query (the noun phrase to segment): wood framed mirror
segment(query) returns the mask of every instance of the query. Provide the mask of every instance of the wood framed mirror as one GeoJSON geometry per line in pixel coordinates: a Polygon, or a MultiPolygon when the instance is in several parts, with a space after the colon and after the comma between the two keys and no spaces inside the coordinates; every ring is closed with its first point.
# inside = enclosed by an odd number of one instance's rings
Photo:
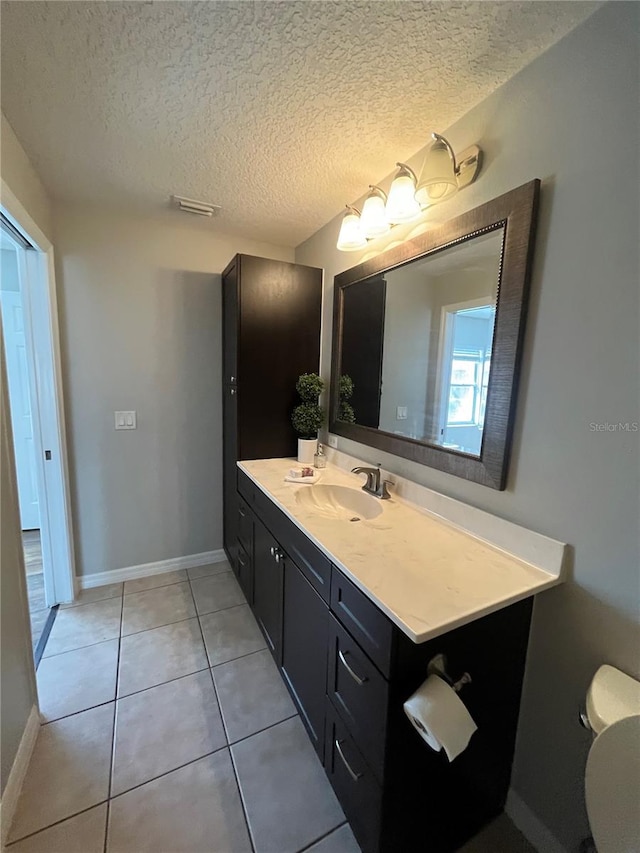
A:
{"type": "Polygon", "coordinates": [[[540,182],[536,179],[335,276],[332,361],[330,392],[330,432],[497,489],[505,489],[512,434],[532,260],[540,182]]]}

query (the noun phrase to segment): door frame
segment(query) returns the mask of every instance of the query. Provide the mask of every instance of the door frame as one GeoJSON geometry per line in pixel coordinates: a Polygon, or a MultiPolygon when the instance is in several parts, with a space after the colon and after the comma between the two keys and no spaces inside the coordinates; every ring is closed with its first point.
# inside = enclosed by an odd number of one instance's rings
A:
{"type": "Polygon", "coordinates": [[[35,249],[17,253],[20,285],[23,303],[36,458],[40,507],[45,597],[48,606],[72,601],[75,596],[75,562],[66,431],[53,246],[2,178],[1,183],[0,206],[3,214],[35,249]],[[45,461],[44,450],[51,450],[51,460],[45,461]]]}

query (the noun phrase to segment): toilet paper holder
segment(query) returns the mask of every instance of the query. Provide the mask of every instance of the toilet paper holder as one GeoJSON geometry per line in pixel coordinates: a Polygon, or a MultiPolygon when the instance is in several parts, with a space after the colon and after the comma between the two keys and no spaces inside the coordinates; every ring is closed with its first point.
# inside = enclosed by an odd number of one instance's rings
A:
{"type": "Polygon", "coordinates": [[[458,680],[454,681],[447,671],[448,665],[446,654],[439,653],[430,660],[427,667],[427,671],[428,675],[437,675],[447,682],[456,693],[459,693],[465,685],[472,683],[472,678],[470,674],[465,671],[458,680]]]}

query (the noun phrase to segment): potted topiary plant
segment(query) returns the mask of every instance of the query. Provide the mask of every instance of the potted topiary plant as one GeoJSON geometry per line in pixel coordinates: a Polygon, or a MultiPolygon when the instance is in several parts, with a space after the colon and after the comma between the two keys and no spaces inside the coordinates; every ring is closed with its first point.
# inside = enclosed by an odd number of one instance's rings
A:
{"type": "Polygon", "coordinates": [[[352,397],[354,389],[354,383],[349,375],[343,374],[339,380],[339,403],[337,420],[349,423],[355,423],[355,412],[352,405],[347,401],[352,397]]]}
{"type": "Polygon", "coordinates": [[[298,444],[298,462],[305,464],[313,464],[313,458],[317,448],[317,441],[318,431],[324,422],[324,412],[318,403],[318,399],[324,388],[324,383],[319,374],[310,373],[300,375],[296,384],[296,389],[302,401],[292,412],[292,424],[299,435],[298,444]]]}

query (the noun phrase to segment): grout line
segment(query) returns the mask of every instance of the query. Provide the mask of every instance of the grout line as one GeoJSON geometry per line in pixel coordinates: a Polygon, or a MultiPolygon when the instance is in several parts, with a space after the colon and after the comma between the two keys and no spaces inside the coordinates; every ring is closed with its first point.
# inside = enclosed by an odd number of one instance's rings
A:
{"type": "Polygon", "coordinates": [[[107,642],[111,642],[120,639],[119,635],[112,637],[108,637],[93,643],[89,643],[79,646],[63,650],[63,651],[48,655],[43,655],[42,660],[49,660],[60,656],[61,655],[87,648],[107,642]]]}
{"type": "Polygon", "coordinates": [[[7,850],[17,844],[35,836],[64,822],[108,803],[108,799],[104,799],[79,811],[64,817],[56,821],[19,838],[5,844],[7,850]]]}
{"type": "MultiPolygon", "coordinates": [[[[241,805],[248,837],[251,845],[252,853],[256,853],[256,850],[247,811],[242,794],[237,770],[229,742],[229,737],[216,684],[213,675],[212,667],[209,667],[209,672],[223,728],[227,745],[228,752],[232,767],[237,790],[241,805]]],[[[205,653],[209,664],[211,663],[199,615],[198,617],[198,625],[200,630],[202,641],[205,647],[205,653]]],[[[195,597],[191,583],[189,579],[189,585],[195,606],[195,597]]]]}
{"type": "Polygon", "coordinates": [[[239,739],[229,743],[230,747],[237,745],[251,738],[256,735],[264,732],[292,719],[299,718],[300,716],[296,711],[295,713],[255,731],[248,735],[246,735],[239,739]]]}
{"type": "MultiPolygon", "coordinates": [[[[111,793],[113,778],[113,773],[115,758],[116,731],[117,711],[117,697],[119,676],[120,664],[120,656],[122,637],[122,626],[124,610],[124,595],[121,599],[120,626],[118,641],[118,645],[116,671],[116,698],[114,701],[114,709],[112,729],[111,759],[110,762],[108,786],[108,797],[111,798],[111,793]]],[[[110,814],[110,798],[107,803],[107,811],[105,825],[104,836],[103,853],[107,853],[108,838],[110,814]]]]}
{"type": "Polygon", "coordinates": [[[182,764],[163,772],[144,781],[130,787],[125,790],[114,795],[109,798],[109,803],[123,796],[148,784],[171,774],[211,756],[229,749],[228,744],[222,746],[201,755],[182,764]]]}
{"type": "Polygon", "coordinates": [[[93,604],[97,604],[109,600],[115,600],[118,598],[123,596],[122,590],[119,594],[107,596],[90,601],[65,603],[63,605],[59,605],[62,611],[74,610],[79,607],[87,606],[93,604]]]}
{"type": "Polygon", "coordinates": [[[46,719],[40,724],[43,728],[54,723],[60,722],[60,721],[86,712],[101,707],[108,705],[116,701],[117,696],[113,699],[104,701],[105,702],[99,702],[93,705],[69,713],[53,719],[46,719]]]}
{"type": "Polygon", "coordinates": [[[210,668],[208,665],[199,669],[190,672],[186,672],[180,675],[175,676],[164,681],[149,685],[145,687],[125,693],[121,695],[116,694],[116,700],[121,700],[141,693],[172,682],[203,672],[210,668]]]}
{"type": "Polygon", "coordinates": [[[304,853],[321,841],[328,837],[339,829],[346,825],[349,825],[347,820],[345,820],[327,832],[316,838],[311,843],[300,849],[297,853],[304,853]]]}
{"type": "Polygon", "coordinates": [[[264,652],[265,651],[269,651],[266,645],[263,648],[252,651],[231,659],[227,661],[223,661],[213,665],[209,666],[210,669],[214,669],[247,657],[264,652]]]}

